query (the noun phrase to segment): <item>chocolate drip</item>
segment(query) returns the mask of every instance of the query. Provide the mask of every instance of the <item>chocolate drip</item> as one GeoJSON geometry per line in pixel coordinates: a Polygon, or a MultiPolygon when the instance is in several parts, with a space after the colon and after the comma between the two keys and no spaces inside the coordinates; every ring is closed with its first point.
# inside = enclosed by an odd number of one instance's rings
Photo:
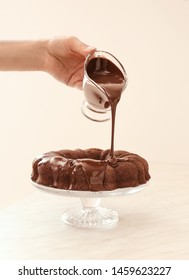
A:
{"type": "Polygon", "coordinates": [[[104,183],[105,170],[107,163],[106,161],[96,160],[88,160],[84,159],[86,160],[80,160],[81,164],[82,162],[82,167],[87,179],[88,185],[90,189],[90,190],[97,191],[103,189],[104,183]]]}
{"type": "MultiPolygon", "coordinates": [[[[93,58],[89,63],[87,67],[87,71],[88,75],[96,84],[100,85],[101,88],[103,88],[106,94],[107,100],[104,104],[105,109],[106,108],[110,106],[111,108],[112,117],[111,138],[111,146],[110,161],[112,165],[116,164],[116,158],[114,154],[114,144],[115,124],[116,108],[119,101],[126,82],[123,74],[119,68],[113,63],[107,59],[106,58],[96,57],[98,58],[93,58]]],[[[93,103],[96,102],[96,106],[101,103],[101,99],[99,96],[99,99],[95,96],[94,100],[93,98],[93,103]]],[[[92,92],[91,95],[93,94],[92,92]]]]}

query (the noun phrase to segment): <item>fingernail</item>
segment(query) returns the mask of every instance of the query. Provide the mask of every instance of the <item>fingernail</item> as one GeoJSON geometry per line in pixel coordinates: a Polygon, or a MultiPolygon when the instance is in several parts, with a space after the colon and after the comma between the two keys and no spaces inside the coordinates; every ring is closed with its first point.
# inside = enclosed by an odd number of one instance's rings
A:
{"type": "Polygon", "coordinates": [[[90,50],[96,50],[96,48],[91,46],[89,46],[85,49],[89,51],[90,50]]]}

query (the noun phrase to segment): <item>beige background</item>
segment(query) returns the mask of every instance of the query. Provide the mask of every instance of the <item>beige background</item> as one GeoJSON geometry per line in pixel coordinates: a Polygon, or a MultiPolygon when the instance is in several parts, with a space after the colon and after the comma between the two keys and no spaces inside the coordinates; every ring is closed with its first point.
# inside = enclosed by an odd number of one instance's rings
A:
{"type": "MultiPolygon", "coordinates": [[[[189,164],[189,131],[188,127],[189,111],[189,83],[188,79],[189,69],[189,1],[179,0],[126,0],[108,1],[98,0],[94,1],[84,0],[77,1],[69,0],[38,0],[28,1],[22,0],[12,1],[8,0],[4,1],[0,0],[0,39],[28,39],[47,38],[64,35],[75,35],[85,42],[98,48],[111,52],[118,57],[127,70],[129,82],[118,107],[115,144],[116,149],[123,149],[138,153],[146,158],[149,162],[176,163],[189,164]]],[[[30,193],[31,189],[30,183],[31,163],[34,157],[40,153],[63,148],[86,148],[91,147],[110,148],[110,123],[100,124],[91,122],[83,117],[80,111],[80,106],[83,99],[82,92],[68,87],[58,82],[46,73],[33,72],[27,73],[8,73],[0,72],[0,88],[1,100],[0,104],[1,152],[0,170],[1,174],[1,185],[0,208],[30,193]]]]}

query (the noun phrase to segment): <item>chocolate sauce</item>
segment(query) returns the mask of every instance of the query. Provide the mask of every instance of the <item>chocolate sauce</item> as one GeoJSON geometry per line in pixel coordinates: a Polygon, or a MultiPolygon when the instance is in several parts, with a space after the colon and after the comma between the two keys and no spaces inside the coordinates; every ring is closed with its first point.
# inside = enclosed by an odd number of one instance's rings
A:
{"type": "Polygon", "coordinates": [[[107,163],[106,161],[90,159],[86,159],[82,160],[82,159],[78,161],[81,165],[83,170],[86,175],[89,188],[92,190],[98,191],[102,189],[104,185],[104,176],[106,168],[107,163]]]}
{"type": "Polygon", "coordinates": [[[98,57],[90,60],[87,66],[87,73],[90,79],[91,79],[102,88],[105,92],[105,98],[102,103],[102,96],[95,94],[89,90],[88,94],[90,98],[93,105],[97,106],[97,107],[103,103],[104,108],[111,107],[112,121],[111,138],[111,155],[110,162],[115,165],[116,159],[114,155],[114,144],[115,124],[116,108],[121,96],[121,94],[125,86],[126,81],[124,76],[120,69],[113,63],[109,60],[105,58],[98,57]]]}

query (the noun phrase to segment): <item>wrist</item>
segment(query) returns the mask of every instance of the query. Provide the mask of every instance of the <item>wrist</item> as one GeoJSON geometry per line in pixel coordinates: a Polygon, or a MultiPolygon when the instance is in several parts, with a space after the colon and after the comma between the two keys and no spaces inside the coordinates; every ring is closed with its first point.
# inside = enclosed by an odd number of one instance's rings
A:
{"type": "Polygon", "coordinates": [[[48,40],[39,40],[31,42],[30,49],[31,60],[33,60],[33,65],[31,62],[31,67],[33,67],[34,68],[30,70],[43,71],[45,71],[45,64],[46,58],[48,54],[48,40]]]}
{"type": "Polygon", "coordinates": [[[6,41],[0,42],[0,70],[7,71],[44,71],[44,66],[45,58],[47,51],[47,40],[38,40],[34,41],[6,41]]]}

